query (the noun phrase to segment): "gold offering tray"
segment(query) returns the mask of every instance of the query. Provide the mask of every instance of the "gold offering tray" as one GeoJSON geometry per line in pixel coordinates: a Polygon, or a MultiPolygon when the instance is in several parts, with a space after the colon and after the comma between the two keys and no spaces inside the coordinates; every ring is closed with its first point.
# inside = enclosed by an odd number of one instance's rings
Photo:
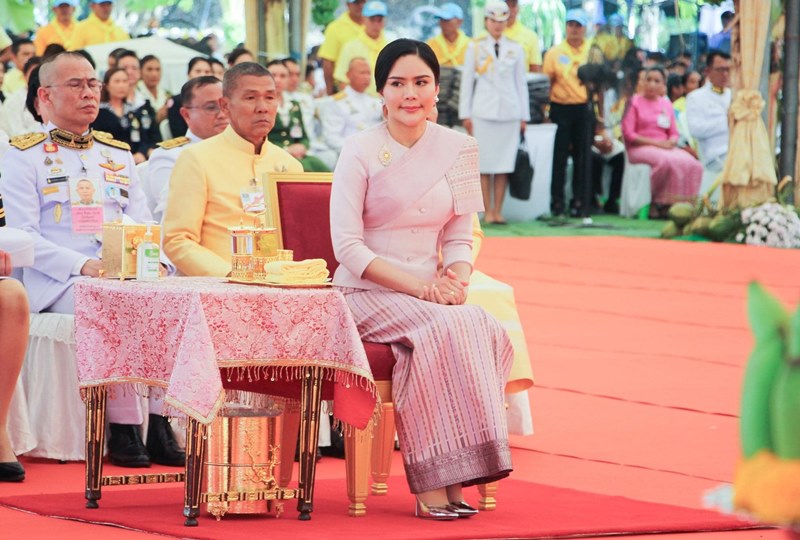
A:
{"type": "Polygon", "coordinates": [[[332,286],[331,281],[315,283],[293,284],[276,283],[267,281],[255,280],[243,280],[228,278],[226,282],[230,283],[248,285],[254,285],[279,288],[323,288],[332,286]]]}

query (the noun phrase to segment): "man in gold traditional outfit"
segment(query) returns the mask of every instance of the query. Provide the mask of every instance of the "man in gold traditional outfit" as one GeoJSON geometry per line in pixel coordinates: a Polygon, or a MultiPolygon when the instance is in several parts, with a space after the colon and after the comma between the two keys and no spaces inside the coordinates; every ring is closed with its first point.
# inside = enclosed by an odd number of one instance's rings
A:
{"type": "Polygon", "coordinates": [[[265,68],[255,63],[247,62],[235,66],[225,73],[220,103],[230,120],[230,125],[221,133],[187,148],[178,159],[171,177],[167,207],[164,217],[164,251],[183,275],[227,276],[231,270],[231,253],[229,228],[242,222],[251,223],[256,219],[257,201],[264,198],[261,188],[263,176],[269,172],[303,172],[302,165],[284,150],[266,140],[274,124],[278,105],[275,81],[265,68]]]}

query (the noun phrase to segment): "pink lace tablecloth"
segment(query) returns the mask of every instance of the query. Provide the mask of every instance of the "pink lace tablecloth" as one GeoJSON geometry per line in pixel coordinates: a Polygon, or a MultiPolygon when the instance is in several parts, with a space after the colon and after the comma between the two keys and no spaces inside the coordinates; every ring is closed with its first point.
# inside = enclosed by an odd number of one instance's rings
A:
{"type": "Polygon", "coordinates": [[[75,314],[78,377],[82,388],[119,383],[136,383],[166,388],[165,403],[204,423],[212,421],[225,398],[220,368],[232,368],[226,371],[246,380],[298,381],[304,366],[323,366],[327,385],[333,384],[334,413],[340,420],[359,429],[364,428],[375,411],[376,395],[374,383],[361,340],[342,293],[330,288],[276,288],[228,283],[218,278],[196,278],[180,277],[151,282],[124,281],[108,279],[85,279],[75,284],[75,314]]]}

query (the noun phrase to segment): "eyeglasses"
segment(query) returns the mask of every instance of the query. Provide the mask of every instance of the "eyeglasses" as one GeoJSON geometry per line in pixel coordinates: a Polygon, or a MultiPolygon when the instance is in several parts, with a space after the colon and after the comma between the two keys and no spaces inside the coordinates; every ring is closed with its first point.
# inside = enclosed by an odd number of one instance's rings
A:
{"type": "Polygon", "coordinates": [[[711,70],[720,73],[730,73],[731,69],[730,67],[716,67],[711,70]]]}
{"type": "Polygon", "coordinates": [[[80,92],[84,87],[88,87],[93,93],[100,93],[103,87],[103,83],[97,79],[71,79],[64,83],[56,84],[45,86],[45,88],[64,87],[76,93],[80,92]]]}
{"type": "Polygon", "coordinates": [[[186,109],[198,109],[209,115],[213,114],[217,114],[221,111],[219,104],[215,103],[208,103],[201,106],[185,106],[186,109]]]}

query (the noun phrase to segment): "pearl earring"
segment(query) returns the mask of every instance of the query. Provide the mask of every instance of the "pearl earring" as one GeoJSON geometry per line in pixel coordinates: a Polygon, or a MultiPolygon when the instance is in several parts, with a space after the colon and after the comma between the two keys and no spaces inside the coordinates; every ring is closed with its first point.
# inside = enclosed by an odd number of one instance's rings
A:
{"type": "Polygon", "coordinates": [[[435,103],[438,103],[439,101],[439,97],[437,96],[439,95],[435,96],[435,103]]]}
{"type": "Polygon", "coordinates": [[[381,97],[380,100],[380,104],[381,106],[385,105],[385,101],[383,97],[381,97]]]}

